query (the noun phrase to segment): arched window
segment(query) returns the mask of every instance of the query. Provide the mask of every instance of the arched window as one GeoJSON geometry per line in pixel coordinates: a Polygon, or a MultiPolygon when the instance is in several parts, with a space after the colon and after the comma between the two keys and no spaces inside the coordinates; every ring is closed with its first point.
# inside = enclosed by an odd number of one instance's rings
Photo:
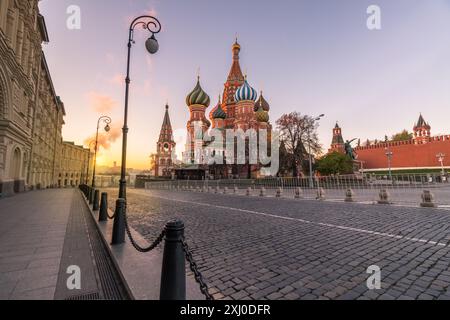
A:
{"type": "Polygon", "coordinates": [[[21,166],[21,152],[19,148],[15,148],[12,157],[12,159],[10,171],[10,177],[13,179],[18,179],[20,178],[21,166]]]}

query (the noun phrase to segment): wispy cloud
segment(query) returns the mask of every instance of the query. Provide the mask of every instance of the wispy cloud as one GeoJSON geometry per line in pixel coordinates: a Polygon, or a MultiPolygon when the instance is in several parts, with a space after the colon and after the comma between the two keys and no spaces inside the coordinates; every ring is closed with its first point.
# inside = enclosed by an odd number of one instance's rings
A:
{"type": "Polygon", "coordinates": [[[114,109],[117,105],[117,102],[109,96],[98,93],[93,91],[88,94],[88,98],[89,104],[92,110],[99,113],[105,113],[109,112],[114,109]]]}
{"type": "Polygon", "coordinates": [[[124,75],[118,73],[108,79],[108,81],[110,84],[119,85],[123,85],[125,77],[124,75]]]}
{"type": "MultiPolygon", "coordinates": [[[[118,140],[121,136],[122,133],[121,130],[120,122],[116,122],[118,123],[113,123],[110,125],[111,127],[109,132],[101,131],[99,132],[98,139],[98,150],[100,151],[101,149],[105,150],[109,150],[110,149],[112,144],[118,140]]],[[[87,147],[91,141],[95,141],[96,135],[96,133],[93,133],[93,134],[84,140],[84,143],[87,147]]]]}

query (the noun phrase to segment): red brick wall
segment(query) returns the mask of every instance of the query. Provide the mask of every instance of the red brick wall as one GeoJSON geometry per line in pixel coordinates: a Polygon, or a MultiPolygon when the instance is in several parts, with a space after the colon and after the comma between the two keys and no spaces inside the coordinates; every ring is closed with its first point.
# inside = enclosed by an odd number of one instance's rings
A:
{"type": "MultiPolygon", "coordinates": [[[[424,167],[440,167],[440,163],[436,156],[439,153],[443,153],[446,155],[444,161],[444,166],[450,166],[450,136],[445,136],[443,137],[434,137],[427,143],[417,145],[412,141],[414,140],[394,143],[389,143],[389,149],[393,154],[391,162],[391,168],[397,168],[424,167]]],[[[356,148],[355,151],[357,152],[359,160],[364,162],[364,169],[372,169],[387,168],[388,166],[387,158],[385,148],[387,145],[383,143],[373,146],[356,148]]]]}

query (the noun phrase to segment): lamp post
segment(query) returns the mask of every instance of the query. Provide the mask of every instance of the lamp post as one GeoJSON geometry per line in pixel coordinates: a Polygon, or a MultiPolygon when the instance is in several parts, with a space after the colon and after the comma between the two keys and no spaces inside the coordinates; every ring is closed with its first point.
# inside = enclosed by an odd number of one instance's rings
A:
{"type": "Polygon", "coordinates": [[[440,152],[436,156],[439,162],[440,162],[442,175],[445,175],[444,164],[444,160],[446,155],[440,152]]]}
{"type": "Polygon", "coordinates": [[[312,162],[311,143],[311,139],[310,137],[311,133],[311,129],[314,124],[326,115],[322,114],[317,117],[313,119],[313,123],[312,124],[308,130],[308,135],[309,161],[309,178],[310,188],[313,188],[313,181],[312,162]]]}
{"type": "Polygon", "coordinates": [[[387,157],[389,173],[389,179],[392,180],[392,174],[391,165],[391,161],[393,156],[393,152],[392,151],[391,152],[389,147],[386,147],[385,150],[385,154],[387,157]]]}
{"type": "MultiPolygon", "coordinates": [[[[126,162],[128,123],[127,125],[128,117],[128,106],[129,96],[131,51],[132,45],[135,43],[134,38],[134,31],[137,26],[142,26],[144,30],[146,30],[152,35],[146,40],[145,47],[150,54],[154,54],[158,51],[159,47],[158,41],[156,40],[155,35],[161,31],[161,25],[158,19],[149,15],[144,15],[136,18],[131,22],[129,30],[127,61],[127,71],[125,81],[126,86],[125,93],[124,116],[124,124],[122,130],[122,150],[121,173],[119,185],[119,193],[118,198],[126,201],[126,162]]],[[[117,221],[117,226],[113,232],[113,244],[119,244],[124,242],[124,221],[122,219],[117,221]]],[[[116,203],[116,207],[115,214],[116,218],[120,216],[119,210],[126,210],[126,205],[121,205],[119,199],[116,203]]]]}
{"type": "Polygon", "coordinates": [[[89,171],[90,161],[91,149],[92,149],[91,145],[96,142],[93,139],[88,145],[88,150],[89,148],[87,163],[86,176],[85,181],[86,179],[86,185],[88,185],[89,171]]]}
{"type": "Polygon", "coordinates": [[[105,126],[104,128],[105,132],[109,132],[110,130],[111,118],[108,116],[102,116],[98,119],[97,123],[97,127],[95,144],[94,159],[93,171],[92,184],[92,188],[95,188],[95,184],[96,164],[98,147],[98,136],[100,124],[100,123],[103,119],[104,124],[105,122],[105,126]]]}

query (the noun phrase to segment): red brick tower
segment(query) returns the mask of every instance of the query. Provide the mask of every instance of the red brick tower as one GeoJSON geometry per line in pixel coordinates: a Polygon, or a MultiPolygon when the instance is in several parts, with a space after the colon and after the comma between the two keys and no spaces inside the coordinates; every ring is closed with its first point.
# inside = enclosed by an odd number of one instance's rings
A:
{"type": "Polygon", "coordinates": [[[421,113],[416,124],[413,129],[414,131],[414,140],[415,144],[422,144],[426,143],[430,141],[431,133],[431,127],[424,119],[422,115],[421,113]]]}
{"type": "Polygon", "coordinates": [[[345,153],[345,145],[344,140],[342,136],[342,130],[339,126],[337,122],[333,130],[333,135],[331,147],[329,151],[330,153],[333,152],[338,152],[345,153]]]}

